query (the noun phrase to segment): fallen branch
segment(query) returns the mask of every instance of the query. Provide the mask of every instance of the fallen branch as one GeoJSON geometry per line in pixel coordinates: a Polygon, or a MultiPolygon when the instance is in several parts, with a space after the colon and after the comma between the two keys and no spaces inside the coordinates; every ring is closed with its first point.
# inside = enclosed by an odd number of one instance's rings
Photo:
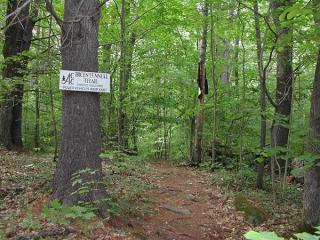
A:
{"type": "Polygon", "coordinates": [[[57,228],[44,229],[38,232],[34,232],[26,234],[18,235],[8,239],[11,240],[25,240],[40,239],[50,237],[65,236],[70,234],[71,233],[75,233],[75,230],[71,228],[55,227],[57,228]]]}

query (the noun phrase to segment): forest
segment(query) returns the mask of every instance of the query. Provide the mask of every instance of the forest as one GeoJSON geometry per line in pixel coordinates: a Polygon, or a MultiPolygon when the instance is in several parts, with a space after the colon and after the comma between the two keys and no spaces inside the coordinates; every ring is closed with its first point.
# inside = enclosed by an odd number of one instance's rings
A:
{"type": "Polygon", "coordinates": [[[0,239],[23,240],[27,239],[168,240],[238,240],[320,240],[320,0],[58,0],[0,0],[1,27],[0,82],[0,239]]]}

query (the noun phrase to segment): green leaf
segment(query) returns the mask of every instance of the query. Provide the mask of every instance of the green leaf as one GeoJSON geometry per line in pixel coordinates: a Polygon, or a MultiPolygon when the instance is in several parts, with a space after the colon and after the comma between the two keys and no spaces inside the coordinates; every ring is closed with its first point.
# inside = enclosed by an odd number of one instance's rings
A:
{"type": "Polygon", "coordinates": [[[93,219],[91,218],[95,217],[95,214],[92,212],[89,212],[85,213],[82,217],[83,219],[88,220],[93,219]]]}
{"type": "Polygon", "coordinates": [[[320,237],[318,236],[313,235],[308,233],[301,233],[293,235],[298,239],[301,240],[319,240],[320,237]]]}
{"type": "Polygon", "coordinates": [[[61,208],[61,204],[60,204],[59,200],[55,199],[51,201],[50,202],[50,206],[55,209],[57,209],[61,208]]]}
{"type": "Polygon", "coordinates": [[[56,223],[58,224],[65,225],[69,225],[70,223],[70,221],[64,218],[56,218],[56,223]]]}
{"type": "Polygon", "coordinates": [[[66,218],[70,218],[74,219],[78,217],[79,216],[74,213],[69,213],[65,215],[66,218]]]}
{"type": "Polygon", "coordinates": [[[87,211],[88,210],[84,207],[78,206],[74,206],[73,208],[72,206],[72,211],[77,214],[78,214],[78,215],[87,211]]]}
{"type": "Polygon", "coordinates": [[[273,232],[260,232],[260,233],[253,231],[249,231],[246,235],[245,233],[245,238],[248,240],[284,240],[284,238],[279,237],[273,232]]]}

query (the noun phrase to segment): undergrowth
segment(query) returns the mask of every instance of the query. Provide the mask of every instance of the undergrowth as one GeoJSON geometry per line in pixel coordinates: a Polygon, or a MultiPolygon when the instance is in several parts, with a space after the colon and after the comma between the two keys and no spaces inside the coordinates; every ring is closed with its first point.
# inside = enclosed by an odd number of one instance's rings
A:
{"type": "MultiPolygon", "coordinates": [[[[244,197],[246,201],[252,205],[246,213],[241,206],[239,211],[242,211],[246,217],[246,221],[256,223],[256,219],[252,220],[250,213],[260,209],[259,214],[262,213],[265,220],[258,224],[252,224],[254,229],[256,225],[257,230],[266,229],[273,229],[273,226],[276,226],[276,230],[287,237],[292,235],[293,232],[297,232],[298,229],[302,227],[303,212],[302,201],[303,195],[302,186],[295,183],[289,183],[284,191],[280,186],[279,179],[276,179],[276,188],[274,193],[272,189],[272,183],[270,174],[266,173],[264,180],[264,189],[262,190],[256,188],[256,179],[257,175],[255,167],[247,164],[242,164],[240,168],[238,165],[230,166],[228,170],[223,167],[216,167],[212,173],[212,180],[214,184],[221,186],[221,189],[226,197],[237,199],[244,197]]],[[[209,164],[203,164],[202,169],[207,171],[211,171],[208,169],[209,164]]],[[[236,207],[236,201],[234,201],[235,209],[236,207]]],[[[237,162],[234,159],[233,162],[237,162]]]]}
{"type": "MultiPolygon", "coordinates": [[[[4,167],[0,169],[1,177],[0,212],[0,239],[5,239],[9,236],[14,236],[18,234],[44,229],[48,226],[75,226],[82,229],[81,232],[84,236],[89,235],[95,236],[93,231],[101,229],[102,220],[96,217],[94,209],[84,206],[75,206],[71,207],[61,204],[56,200],[50,200],[51,189],[50,184],[52,178],[55,163],[52,160],[52,155],[39,153],[23,153],[19,154],[5,151],[0,158],[0,164],[4,167]]],[[[148,163],[135,156],[128,156],[119,152],[109,152],[101,155],[103,162],[103,166],[104,182],[107,187],[108,195],[107,202],[108,210],[113,218],[119,216],[123,218],[129,217],[139,219],[149,214],[148,205],[149,200],[144,197],[144,192],[153,187],[144,181],[144,175],[149,172],[148,163]]]]}

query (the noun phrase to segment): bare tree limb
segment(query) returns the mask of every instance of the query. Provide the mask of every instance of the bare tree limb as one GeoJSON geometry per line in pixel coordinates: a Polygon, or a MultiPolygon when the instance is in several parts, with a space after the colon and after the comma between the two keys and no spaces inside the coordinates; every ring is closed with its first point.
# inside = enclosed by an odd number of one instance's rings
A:
{"type": "Polygon", "coordinates": [[[256,11],[254,11],[256,10],[246,4],[241,2],[242,1],[238,0],[238,3],[251,11],[259,16],[264,19],[264,21],[271,32],[277,37],[278,35],[273,29],[270,24],[268,18],[268,16],[266,16],[256,11]]]}
{"type": "Polygon", "coordinates": [[[58,15],[54,9],[52,3],[51,4],[50,0],[45,0],[46,4],[46,8],[49,13],[53,16],[59,26],[62,27],[62,22],[63,22],[61,18],[58,15]]]}
{"type": "Polygon", "coordinates": [[[17,17],[24,8],[28,6],[28,4],[33,0],[28,0],[20,6],[16,8],[16,10],[7,15],[4,19],[5,21],[9,19],[10,17],[15,15],[14,19],[13,20],[17,17]]]}
{"type": "MultiPolygon", "coordinates": [[[[263,72],[264,78],[263,76],[264,81],[265,81],[266,77],[266,72],[272,60],[274,49],[275,51],[275,46],[273,46],[270,52],[267,64],[266,65],[263,70],[263,72]]],[[[266,82],[263,82],[265,83],[263,85],[265,89],[264,88],[267,97],[272,106],[276,108],[278,106],[277,104],[272,98],[266,86],[266,82]]]]}

